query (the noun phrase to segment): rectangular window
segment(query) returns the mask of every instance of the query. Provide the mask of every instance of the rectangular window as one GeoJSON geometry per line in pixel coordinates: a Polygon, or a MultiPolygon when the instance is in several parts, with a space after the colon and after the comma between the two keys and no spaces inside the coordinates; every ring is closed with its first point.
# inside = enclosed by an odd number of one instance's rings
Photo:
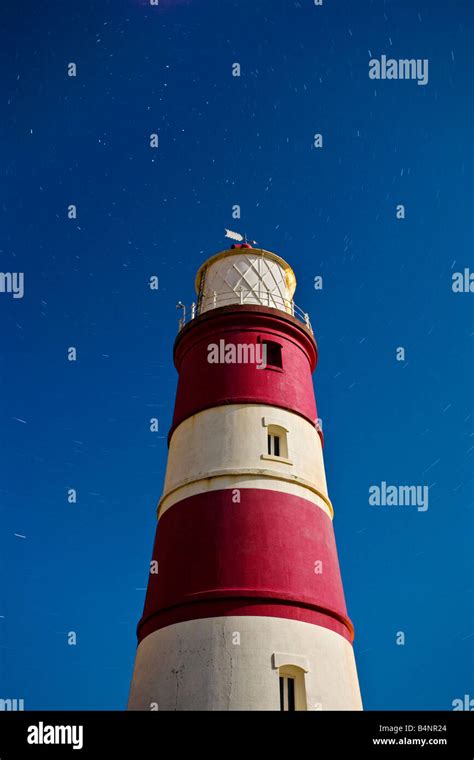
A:
{"type": "Polygon", "coordinates": [[[280,456],[280,437],[275,435],[270,434],[267,436],[268,448],[268,454],[275,456],[280,456]]]}
{"type": "Polygon", "coordinates": [[[295,694],[295,679],[287,676],[279,676],[280,698],[280,711],[296,711],[295,694]]]}
{"type": "Polygon", "coordinates": [[[287,678],[288,690],[288,711],[295,711],[295,682],[293,678],[287,678]]]}
{"type": "Polygon", "coordinates": [[[266,362],[267,366],[282,368],[282,346],[279,344],[272,341],[262,341],[262,346],[266,348],[266,362]]]}

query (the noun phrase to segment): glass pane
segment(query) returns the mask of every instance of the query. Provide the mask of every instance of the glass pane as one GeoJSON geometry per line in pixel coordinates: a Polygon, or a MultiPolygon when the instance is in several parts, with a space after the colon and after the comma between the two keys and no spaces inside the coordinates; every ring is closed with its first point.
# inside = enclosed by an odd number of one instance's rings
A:
{"type": "Polygon", "coordinates": [[[287,678],[288,690],[288,711],[295,711],[295,682],[293,678],[287,678]]]}
{"type": "Polygon", "coordinates": [[[279,680],[280,696],[280,710],[284,712],[284,678],[280,676],[279,680]]]}
{"type": "Polygon", "coordinates": [[[276,456],[280,456],[280,439],[278,436],[274,436],[274,455],[276,456]]]}
{"type": "Polygon", "coordinates": [[[282,348],[279,344],[272,342],[265,342],[264,344],[266,347],[266,359],[267,365],[282,368],[282,348]]]}

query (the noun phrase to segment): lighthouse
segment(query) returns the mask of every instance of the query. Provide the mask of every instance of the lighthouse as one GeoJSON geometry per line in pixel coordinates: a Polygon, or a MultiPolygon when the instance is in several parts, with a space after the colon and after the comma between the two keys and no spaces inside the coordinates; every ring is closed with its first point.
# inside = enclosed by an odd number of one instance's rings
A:
{"type": "Polygon", "coordinates": [[[294,302],[296,280],[292,268],[279,255],[244,243],[212,256],[197,270],[195,304],[183,311],[174,347],[174,361],[179,376],[173,419],[168,438],[168,459],[163,491],[157,509],[158,522],[143,614],[138,626],[138,646],[128,704],[129,710],[279,710],[288,711],[361,710],[362,706],[352,642],[355,630],[347,614],[333,528],[333,508],[327,489],[323,457],[323,436],[317,413],[312,378],[319,357],[310,319],[294,302]]]}

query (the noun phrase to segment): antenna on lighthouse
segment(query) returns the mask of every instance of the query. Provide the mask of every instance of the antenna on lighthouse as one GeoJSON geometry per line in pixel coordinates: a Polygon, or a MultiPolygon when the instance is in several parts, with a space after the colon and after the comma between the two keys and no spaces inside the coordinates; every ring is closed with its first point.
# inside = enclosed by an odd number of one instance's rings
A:
{"type": "Polygon", "coordinates": [[[181,330],[184,325],[185,325],[186,321],[186,307],[180,300],[176,305],[176,309],[181,309],[182,311],[182,315],[179,320],[179,329],[181,330]]]}
{"type": "Polygon", "coordinates": [[[235,240],[239,242],[243,242],[246,244],[256,245],[257,241],[252,240],[248,240],[246,234],[243,235],[237,232],[225,228],[225,237],[235,240]]]}

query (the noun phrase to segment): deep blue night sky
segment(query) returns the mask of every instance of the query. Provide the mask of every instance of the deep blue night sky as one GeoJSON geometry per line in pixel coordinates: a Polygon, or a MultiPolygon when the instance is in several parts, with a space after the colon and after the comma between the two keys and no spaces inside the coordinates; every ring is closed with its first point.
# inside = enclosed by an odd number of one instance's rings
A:
{"type": "Polygon", "coordinates": [[[6,1],[2,4],[0,164],[1,224],[0,265],[2,272],[25,272],[24,299],[0,292],[0,416],[2,452],[0,463],[0,698],[24,698],[26,709],[123,709],[126,704],[155,528],[155,507],[161,492],[176,382],[171,351],[177,328],[176,301],[192,302],[194,273],[205,258],[226,247],[224,227],[241,230],[291,263],[298,279],[295,302],[310,313],[321,355],[314,382],[324,430],[326,468],[348,610],[356,629],[355,649],[365,709],[452,709],[452,700],[473,693],[473,424],[472,293],[453,293],[452,273],[474,267],[472,216],[472,4],[466,0],[325,0],[321,8],[309,0],[162,0],[157,8],[142,0],[6,1]],[[368,60],[382,56],[429,59],[429,82],[370,80],[368,60]],[[379,483],[429,485],[429,508],[369,506],[368,488],[379,483]],[[313,148],[313,134],[323,133],[324,148],[313,148]],[[67,219],[67,205],[77,204],[78,219],[67,219]],[[396,220],[396,204],[406,205],[406,219],[396,220]],[[159,433],[149,432],[150,417],[159,417],[159,433]],[[77,504],[67,502],[67,489],[77,488],[77,504]],[[69,346],[77,347],[77,362],[66,361],[69,346]],[[232,205],[241,204],[242,219],[232,220],[232,205]],[[159,291],[147,287],[151,275],[159,276],[159,291]],[[69,62],[77,63],[77,77],[66,76],[69,62]],[[150,148],[149,135],[159,134],[159,149],[150,148]],[[406,361],[396,361],[396,347],[405,347],[406,361]],[[77,632],[77,646],[67,645],[69,631],[77,632]],[[231,76],[234,62],[241,64],[241,77],[231,76]],[[316,275],[323,276],[323,290],[313,288],[316,275]],[[405,633],[405,646],[396,645],[397,632],[405,633]]]}

